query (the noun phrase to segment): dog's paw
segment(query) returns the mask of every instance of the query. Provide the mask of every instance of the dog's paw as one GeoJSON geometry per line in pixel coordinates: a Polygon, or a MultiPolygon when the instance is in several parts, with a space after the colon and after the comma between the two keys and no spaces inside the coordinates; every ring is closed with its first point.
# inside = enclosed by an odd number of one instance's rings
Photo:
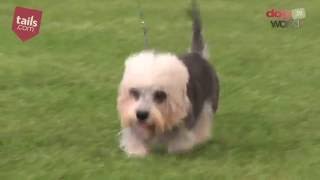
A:
{"type": "Polygon", "coordinates": [[[132,146],[122,147],[122,148],[125,153],[130,157],[145,157],[149,152],[147,148],[145,146],[141,145],[130,145],[132,146]]]}
{"type": "Polygon", "coordinates": [[[142,139],[138,137],[136,133],[133,133],[132,129],[123,129],[121,133],[120,146],[121,149],[130,157],[144,157],[148,154],[149,150],[148,148],[149,148],[143,141],[142,139]]]}

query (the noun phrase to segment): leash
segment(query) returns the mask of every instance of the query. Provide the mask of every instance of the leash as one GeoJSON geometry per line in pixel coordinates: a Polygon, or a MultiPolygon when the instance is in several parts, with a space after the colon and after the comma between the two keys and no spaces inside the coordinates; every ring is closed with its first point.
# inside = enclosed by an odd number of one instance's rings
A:
{"type": "Polygon", "coordinates": [[[142,9],[140,0],[137,0],[138,4],[139,16],[141,22],[140,22],[142,27],[144,39],[144,48],[147,49],[149,44],[148,41],[148,33],[147,26],[145,22],[144,14],[142,9]]]}

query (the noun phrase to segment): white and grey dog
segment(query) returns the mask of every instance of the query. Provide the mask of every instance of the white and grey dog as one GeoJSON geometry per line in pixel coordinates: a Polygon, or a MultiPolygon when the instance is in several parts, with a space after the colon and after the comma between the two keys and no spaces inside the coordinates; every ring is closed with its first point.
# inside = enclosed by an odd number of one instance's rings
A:
{"type": "Polygon", "coordinates": [[[201,30],[201,22],[199,10],[194,3],[192,7],[193,33],[191,52],[181,56],[178,56],[171,53],[160,53],[153,51],[143,51],[132,55],[126,60],[124,73],[119,88],[119,92],[117,102],[117,107],[120,115],[122,128],[121,133],[120,147],[130,156],[143,156],[147,155],[155,144],[162,144],[166,146],[169,153],[177,153],[191,150],[194,146],[205,142],[211,137],[211,133],[213,117],[218,107],[219,91],[219,82],[215,71],[206,60],[205,50],[201,30]]]}

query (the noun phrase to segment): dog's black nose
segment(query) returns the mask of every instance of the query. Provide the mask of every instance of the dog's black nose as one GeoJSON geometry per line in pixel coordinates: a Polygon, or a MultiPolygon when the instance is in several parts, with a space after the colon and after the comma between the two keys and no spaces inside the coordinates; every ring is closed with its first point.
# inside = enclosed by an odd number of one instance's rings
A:
{"type": "Polygon", "coordinates": [[[139,122],[143,122],[148,118],[149,114],[149,112],[147,111],[137,111],[136,114],[137,119],[138,117],[139,122]]]}

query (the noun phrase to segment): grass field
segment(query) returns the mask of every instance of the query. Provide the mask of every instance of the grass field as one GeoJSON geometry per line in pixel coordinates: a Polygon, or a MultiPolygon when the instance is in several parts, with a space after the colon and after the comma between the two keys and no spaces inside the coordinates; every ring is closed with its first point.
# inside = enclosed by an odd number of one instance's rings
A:
{"type": "MultiPolygon", "coordinates": [[[[116,101],[117,87],[121,77],[124,60],[129,54],[143,49],[143,40],[136,1],[123,0],[105,1],[66,0],[62,1],[38,0],[0,0],[0,180],[77,180],[128,179],[132,180],[151,179],[219,179],[253,180],[257,179],[280,180],[312,180],[320,179],[320,62],[319,57],[320,39],[319,34],[320,2],[316,0],[303,1],[275,0],[268,1],[200,0],[206,39],[210,46],[211,60],[219,73],[222,88],[220,108],[215,120],[214,137],[212,141],[190,153],[182,155],[170,155],[163,153],[155,153],[144,159],[129,159],[118,148],[119,121],[116,110],[116,101]],[[17,5],[44,10],[40,36],[22,44],[11,30],[13,10],[17,5]],[[306,8],[307,17],[302,28],[273,29],[265,16],[265,12],[273,7],[280,9],[306,8]]],[[[149,29],[151,47],[161,50],[182,53],[188,48],[190,41],[191,23],[185,15],[185,10],[189,5],[188,1],[176,0],[147,1],[141,0],[149,29]]]]}

